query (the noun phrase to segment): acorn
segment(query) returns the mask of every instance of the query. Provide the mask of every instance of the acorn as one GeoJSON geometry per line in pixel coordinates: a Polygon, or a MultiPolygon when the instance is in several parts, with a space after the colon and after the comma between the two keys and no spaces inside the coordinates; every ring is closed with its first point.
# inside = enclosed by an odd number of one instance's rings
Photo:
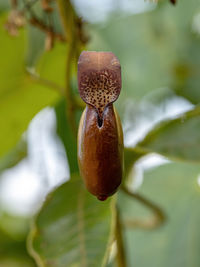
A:
{"type": "Polygon", "coordinates": [[[121,87],[121,67],[118,59],[112,52],[99,52],[83,51],[79,57],[78,66],[78,88],[81,97],[86,104],[86,107],[82,115],[79,126],[78,137],[78,160],[80,173],[89,192],[94,195],[100,200],[104,200],[115,193],[121,182],[123,174],[123,134],[120,119],[112,103],[116,101],[120,93],[121,87]]]}

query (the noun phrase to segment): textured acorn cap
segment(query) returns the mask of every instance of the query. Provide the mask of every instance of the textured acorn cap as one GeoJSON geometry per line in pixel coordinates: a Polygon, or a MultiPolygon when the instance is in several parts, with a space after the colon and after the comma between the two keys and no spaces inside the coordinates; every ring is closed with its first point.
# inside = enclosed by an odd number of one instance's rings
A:
{"type": "Polygon", "coordinates": [[[113,53],[109,52],[101,52],[87,51],[83,51],[79,57],[78,66],[78,87],[80,95],[84,102],[91,105],[95,107],[98,111],[100,118],[105,108],[109,103],[113,103],[118,97],[120,93],[121,87],[121,67],[118,59],[113,53]]]}

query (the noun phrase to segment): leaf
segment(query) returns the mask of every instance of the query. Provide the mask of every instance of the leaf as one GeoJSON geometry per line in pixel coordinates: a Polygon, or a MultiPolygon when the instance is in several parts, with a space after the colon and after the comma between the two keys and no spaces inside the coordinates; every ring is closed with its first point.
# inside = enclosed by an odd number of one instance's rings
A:
{"type": "Polygon", "coordinates": [[[24,53],[25,47],[25,34],[24,30],[20,31],[18,37],[11,37],[8,33],[4,28],[4,24],[6,23],[7,17],[7,13],[3,13],[0,17],[0,41],[1,45],[0,54],[1,61],[0,76],[0,97],[2,98],[3,97],[21,85],[21,80],[23,76],[24,71],[23,66],[24,53]],[[15,47],[15,49],[12,48],[15,47]]]}
{"type": "Polygon", "coordinates": [[[0,156],[5,154],[15,146],[22,134],[26,129],[30,120],[36,115],[39,110],[46,106],[51,104],[58,99],[58,94],[52,90],[50,90],[43,86],[32,83],[28,80],[26,80],[22,87],[17,88],[5,96],[1,98],[0,103],[0,115],[1,113],[0,122],[1,127],[0,136],[0,156]]]}
{"type": "MultiPolygon", "coordinates": [[[[48,32],[48,27],[50,27],[52,32],[56,33],[63,34],[62,26],[60,22],[59,14],[58,9],[56,2],[52,2],[50,6],[53,8],[53,12],[49,13],[48,16],[48,21],[45,17],[45,13],[42,7],[41,3],[36,1],[32,6],[31,8],[39,22],[43,22],[41,23],[46,26],[47,30],[46,31],[42,30],[34,25],[33,26],[30,22],[27,26],[28,37],[26,38],[28,39],[27,52],[26,63],[29,67],[34,66],[37,61],[37,59],[43,54],[41,53],[48,54],[49,54],[49,52],[45,51],[44,53],[45,45],[45,38],[47,38],[48,32]]],[[[51,54],[56,54],[54,53],[55,47],[60,46],[56,43],[54,42],[59,40],[54,40],[52,50],[50,51],[50,55],[51,54]]],[[[56,61],[56,57],[55,59],[56,65],[66,61],[60,60],[56,61]]],[[[30,18],[32,14],[26,10],[27,12],[26,16],[30,18]]]]}
{"type": "MultiPolygon", "coordinates": [[[[20,35],[15,38],[9,36],[3,29],[3,24],[6,19],[2,15],[0,23],[0,35],[1,47],[0,54],[2,67],[0,70],[0,82],[1,80],[0,89],[0,123],[1,127],[0,136],[0,157],[9,152],[14,147],[21,137],[22,134],[26,129],[30,121],[37,113],[39,111],[46,106],[54,103],[59,99],[59,94],[54,90],[50,89],[43,85],[36,84],[33,80],[29,78],[25,75],[24,54],[24,50],[26,41],[25,36],[25,31],[20,31],[20,35]]],[[[46,61],[43,60],[43,72],[47,72],[53,68],[54,68],[55,61],[48,60],[48,56],[46,54],[46,61]],[[44,65],[45,61],[46,65],[44,65]]],[[[57,66],[57,72],[54,71],[54,80],[56,80],[56,74],[58,71],[57,80],[59,80],[64,70],[60,70],[62,63],[57,66]]],[[[52,52],[48,55],[51,59],[52,52]]],[[[54,57],[56,57],[56,50],[54,53],[54,57]]]]}
{"type": "Polygon", "coordinates": [[[9,10],[10,8],[10,3],[6,0],[1,0],[0,5],[0,13],[2,13],[9,10]]]}
{"type": "Polygon", "coordinates": [[[36,267],[36,266],[33,260],[28,254],[26,250],[26,240],[23,240],[19,241],[10,239],[10,237],[6,235],[2,232],[0,230],[0,247],[1,245],[0,252],[0,267],[5,267],[3,266],[10,267],[36,267]]]}
{"type": "Polygon", "coordinates": [[[145,155],[146,154],[142,152],[138,152],[133,148],[126,148],[128,147],[124,148],[124,177],[126,177],[129,173],[130,170],[133,166],[136,161],[141,157],[145,155]]]}
{"type": "MultiPolygon", "coordinates": [[[[126,229],[125,236],[129,266],[156,267],[185,267],[189,266],[196,267],[200,266],[200,233],[199,229],[200,221],[199,205],[200,197],[200,188],[197,179],[200,169],[199,165],[178,163],[171,163],[146,172],[144,178],[144,182],[138,192],[155,202],[163,209],[167,216],[167,222],[162,226],[154,231],[150,231],[134,229],[126,229]]],[[[119,202],[124,219],[140,216],[143,210],[143,214],[150,214],[137,201],[133,200],[121,193],[120,195],[119,202]]]]}
{"type": "Polygon", "coordinates": [[[0,224],[0,266],[5,267],[3,266],[14,267],[32,267],[36,266],[32,258],[28,254],[26,248],[26,237],[29,226],[30,220],[26,218],[5,213],[1,209],[0,224]]]}
{"type": "Polygon", "coordinates": [[[27,145],[26,140],[22,139],[16,146],[16,147],[11,150],[7,155],[0,159],[0,173],[5,170],[5,169],[10,168],[14,166],[20,162],[21,160],[27,156],[27,145]]]}
{"type": "Polygon", "coordinates": [[[45,35],[41,30],[31,25],[27,25],[27,39],[28,43],[27,46],[26,61],[26,65],[29,67],[33,67],[37,62],[37,61],[44,51],[44,47],[45,35]]]}
{"type": "Polygon", "coordinates": [[[49,80],[55,83],[59,86],[63,88],[65,84],[65,80],[66,76],[65,72],[66,70],[67,50],[67,45],[65,44],[56,43],[54,47],[51,51],[45,51],[43,55],[41,57],[36,67],[37,72],[39,73],[42,78],[49,80]]]}
{"type": "Polygon", "coordinates": [[[74,266],[101,266],[103,258],[107,249],[111,228],[111,212],[110,208],[111,200],[109,199],[103,203],[99,201],[85,190],[79,179],[73,179],[56,189],[48,198],[35,220],[34,225],[30,234],[29,243],[29,251],[36,261],[39,266],[57,267],[74,266]]]}
{"type": "Polygon", "coordinates": [[[121,10],[103,25],[93,25],[90,29],[92,38],[88,48],[91,50],[99,50],[112,51],[119,57],[122,68],[122,78],[123,86],[119,102],[123,103],[125,99],[140,99],[148,93],[158,88],[168,87],[173,89],[178,95],[181,95],[198,104],[200,100],[199,86],[200,68],[200,55],[199,50],[200,40],[198,30],[198,19],[195,33],[192,28],[194,16],[199,14],[199,3],[195,0],[180,0],[175,7],[171,6],[168,1],[161,1],[155,9],[145,13],[128,16],[121,10]]]}
{"type": "Polygon", "coordinates": [[[185,113],[179,117],[175,119],[166,121],[160,124],[156,127],[152,131],[148,133],[144,140],[137,144],[137,148],[142,150],[146,152],[156,152],[170,158],[175,159],[190,161],[199,162],[200,158],[200,108],[198,105],[196,108],[190,111],[185,113]]]}

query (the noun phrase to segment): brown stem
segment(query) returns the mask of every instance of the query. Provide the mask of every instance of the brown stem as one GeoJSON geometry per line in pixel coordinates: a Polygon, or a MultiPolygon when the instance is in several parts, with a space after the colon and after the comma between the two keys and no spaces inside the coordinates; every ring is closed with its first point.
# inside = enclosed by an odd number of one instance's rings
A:
{"type": "Polygon", "coordinates": [[[137,200],[144,205],[153,211],[154,215],[152,218],[148,219],[145,221],[141,219],[142,220],[133,219],[125,220],[124,225],[127,227],[137,227],[147,229],[153,229],[159,226],[165,222],[166,218],[166,217],[162,210],[157,205],[153,203],[149,200],[137,193],[134,193],[124,186],[122,186],[121,189],[124,193],[133,198],[137,200]]]}
{"type": "Polygon", "coordinates": [[[116,208],[116,219],[115,234],[117,246],[117,254],[116,259],[117,257],[117,263],[118,267],[126,267],[127,265],[125,253],[124,243],[123,236],[123,226],[121,222],[121,220],[120,213],[118,208],[116,208]]]}
{"type": "Polygon", "coordinates": [[[76,105],[73,94],[70,82],[71,78],[72,62],[73,62],[74,54],[74,48],[72,44],[69,48],[67,57],[66,68],[66,97],[67,109],[67,113],[68,121],[70,122],[72,129],[76,135],[77,132],[77,129],[75,121],[75,113],[76,105]]]}
{"type": "Polygon", "coordinates": [[[65,37],[67,37],[69,44],[72,45],[74,41],[75,29],[75,13],[73,8],[70,2],[70,0],[57,0],[57,4],[59,9],[59,11],[65,34],[65,37]]]}
{"type": "Polygon", "coordinates": [[[17,7],[18,1],[16,0],[10,0],[12,9],[17,9],[17,7]]]}
{"type": "Polygon", "coordinates": [[[77,133],[77,129],[75,121],[75,115],[76,103],[74,99],[72,89],[70,83],[71,79],[71,75],[73,63],[76,53],[77,46],[76,42],[77,43],[75,31],[75,13],[73,8],[69,0],[57,0],[57,3],[59,10],[60,15],[64,30],[65,34],[65,38],[67,38],[68,44],[68,49],[66,67],[66,92],[67,113],[67,117],[72,129],[75,134],[77,133]]]}
{"type": "Polygon", "coordinates": [[[56,39],[62,42],[65,42],[66,40],[66,39],[61,33],[57,33],[52,30],[53,29],[42,22],[42,21],[35,17],[31,17],[33,18],[29,19],[29,23],[36,27],[42,31],[46,33],[51,33],[54,39],[56,39]]]}

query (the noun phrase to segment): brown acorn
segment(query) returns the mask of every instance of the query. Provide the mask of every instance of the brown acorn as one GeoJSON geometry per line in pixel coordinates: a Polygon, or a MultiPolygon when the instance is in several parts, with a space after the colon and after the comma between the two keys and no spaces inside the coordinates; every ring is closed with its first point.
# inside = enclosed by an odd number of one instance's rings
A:
{"type": "Polygon", "coordinates": [[[115,193],[122,180],[123,170],[123,135],[120,120],[112,104],[119,96],[121,88],[121,69],[119,61],[113,53],[109,52],[87,52],[85,51],[80,54],[78,65],[78,84],[80,96],[87,104],[80,121],[78,136],[78,158],[80,173],[89,192],[96,196],[99,200],[103,200],[115,193]]]}

